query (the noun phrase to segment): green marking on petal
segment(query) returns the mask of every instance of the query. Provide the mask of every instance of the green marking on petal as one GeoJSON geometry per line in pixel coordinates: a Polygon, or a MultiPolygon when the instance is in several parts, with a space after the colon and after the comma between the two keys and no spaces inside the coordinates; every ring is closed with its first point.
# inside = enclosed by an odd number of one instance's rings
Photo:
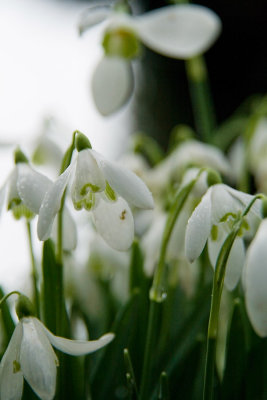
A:
{"type": "Polygon", "coordinates": [[[32,219],[33,218],[35,214],[31,211],[22,203],[20,204],[12,207],[12,211],[14,218],[18,220],[24,217],[28,220],[32,219]]]}
{"type": "Polygon", "coordinates": [[[213,225],[211,231],[211,239],[214,241],[216,241],[218,237],[218,227],[217,225],[213,225]]]}
{"type": "Polygon", "coordinates": [[[220,222],[225,222],[230,220],[231,219],[235,219],[237,218],[237,214],[230,212],[226,213],[221,219],[220,222]]]}
{"type": "Polygon", "coordinates": [[[129,28],[124,27],[120,27],[112,30],[108,30],[105,34],[102,43],[103,47],[107,56],[116,56],[128,59],[131,59],[140,55],[140,43],[134,31],[129,30],[129,28]]]}
{"type": "Polygon", "coordinates": [[[21,370],[21,366],[19,362],[16,360],[14,360],[13,363],[13,372],[14,374],[19,372],[21,370]]]}
{"type": "Polygon", "coordinates": [[[115,192],[111,187],[107,181],[106,182],[105,193],[108,199],[112,201],[116,201],[117,199],[116,193],[115,192]]]}
{"type": "Polygon", "coordinates": [[[22,203],[22,200],[19,198],[14,198],[10,200],[7,206],[8,211],[9,210],[11,210],[15,207],[16,207],[22,203]]]}
{"type": "Polygon", "coordinates": [[[88,183],[84,185],[80,191],[80,195],[82,196],[86,196],[86,195],[91,192],[90,191],[94,193],[100,191],[100,187],[91,183],[88,183]]]}

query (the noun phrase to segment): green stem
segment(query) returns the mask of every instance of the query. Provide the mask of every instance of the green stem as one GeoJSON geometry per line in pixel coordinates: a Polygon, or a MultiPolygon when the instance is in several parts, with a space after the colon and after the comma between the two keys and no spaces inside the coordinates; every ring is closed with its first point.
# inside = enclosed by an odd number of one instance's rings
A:
{"type": "Polygon", "coordinates": [[[197,56],[193,58],[185,61],[186,71],[188,79],[191,97],[196,129],[200,136],[205,142],[210,143],[212,139],[212,134],[215,128],[216,122],[215,113],[208,80],[208,75],[205,61],[203,56],[197,56]]]}
{"type": "Polygon", "coordinates": [[[150,300],[149,317],[148,321],[147,336],[144,360],[142,374],[142,378],[140,390],[140,400],[146,400],[149,398],[148,394],[150,386],[151,374],[152,360],[152,356],[155,351],[155,330],[159,312],[160,306],[161,304],[154,300],[150,300]]]}
{"type": "Polygon", "coordinates": [[[34,298],[34,304],[37,318],[41,317],[40,316],[40,304],[38,286],[38,278],[36,264],[34,255],[32,238],[31,225],[29,221],[27,221],[27,231],[29,246],[31,261],[31,265],[32,269],[31,273],[32,279],[34,298]]]}
{"type": "Polygon", "coordinates": [[[150,291],[150,303],[147,334],[145,349],[144,362],[142,372],[140,394],[140,400],[148,400],[148,393],[150,385],[151,373],[152,357],[154,354],[154,347],[153,347],[155,339],[156,323],[158,317],[158,313],[160,309],[160,304],[166,299],[166,290],[164,282],[165,280],[165,261],[168,244],[176,221],[192,189],[203,170],[200,170],[197,176],[187,185],[177,192],[172,206],[169,212],[164,231],[161,246],[159,260],[154,276],[153,282],[150,291]]]}
{"type": "Polygon", "coordinates": [[[208,327],[206,360],[204,381],[203,400],[211,400],[213,395],[213,385],[216,351],[216,344],[218,332],[218,325],[220,306],[227,263],[231,249],[242,225],[243,219],[247,214],[256,200],[262,197],[262,195],[256,195],[245,209],[241,216],[234,225],[233,229],[226,238],[221,248],[216,262],[213,282],[212,295],[210,314],[208,327]]]}

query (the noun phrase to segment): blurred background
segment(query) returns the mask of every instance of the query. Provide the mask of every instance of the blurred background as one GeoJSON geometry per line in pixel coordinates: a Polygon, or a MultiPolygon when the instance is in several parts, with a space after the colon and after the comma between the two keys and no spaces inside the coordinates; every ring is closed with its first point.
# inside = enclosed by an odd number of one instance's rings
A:
{"type": "MultiPolygon", "coordinates": [[[[53,120],[52,135],[67,146],[71,139],[72,132],[77,128],[88,135],[95,149],[109,158],[117,158],[128,145],[130,135],[136,131],[141,131],[153,136],[166,148],[171,129],[178,123],[185,123],[194,126],[187,81],[183,61],[173,60],[144,49],[141,60],[135,60],[135,89],[134,94],[126,106],[114,115],[104,118],[97,111],[92,100],[90,85],[91,75],[102,54],[101,42],[103,29],[101,24],[79,37],[77,26],[80,16],[92,1],[56,0],[2,0],[0,6],[0,47],[1,51],[0,76],[0,184],[4,183],[13,166],[12,151],[18,143],[26,153],[32,151],[34,143],[42,136],[47,127],[47,121],[53,120]]],[[[236,0],[204,1],[195,2],[209,7],[217,13],[222,20],[223,28],[222,34],[215,44],[205,55],[209,72],[210,83],[216,111],[216,117],[219,122],[230,116],[247,97],[255,93],[265,93],[267,88],[267,65],[266,48],[267,26],[267,3],[259,0],[236,0]]],[[[0,281],[5,283],[9,289],[13,289],[13,276],[23,276],[24,267],[29,268],[28,252],[23,239],[25,229],[22,223],[14,222],[10,213],[2,212],[0,231],[0,243],[2,260],[0,272],[0,281]]],[[[167,1],[153,0],[133,0],[130,4],[135,15],[172,3],[167,1]]]]}

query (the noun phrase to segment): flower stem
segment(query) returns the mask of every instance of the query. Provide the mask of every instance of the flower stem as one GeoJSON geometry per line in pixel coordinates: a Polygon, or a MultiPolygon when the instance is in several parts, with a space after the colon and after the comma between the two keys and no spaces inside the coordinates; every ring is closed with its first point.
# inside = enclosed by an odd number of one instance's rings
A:
{"type": "Polygon", "coordinates": [[[36,315],[39,319],[40,316],[40,304],[38,286],[38,279],[37,272],[36,263],[34,255],[32,237],[31,227],[31,223],[27,220],[27,231],[29,246],[31,261],[32,272],[31,270],[33,288],[34,298],[34,303],[36,314],[36,315]]]}
{"type": "Polygon", "coordinates": [[[204,381],[203,400],[211,400],[213,396],[213,385],[216,351],[216,346],[218,331],[218,323],[221,299],[224,283],[227,262],[232,247],[242,225],[243,217],[245,217],[256,200],[262,197],[261,195],[256,195],[251,201],[245,209],[234,225],[233,229],[226,238],[220,250],[216,263],[213,281],[212,296],[210,314],[208,327],[206,359],[204,381]]]}
{"type": "Polygon", "coordinates": [[[156,324],[160,308],[160,304],[166,299],[166,290],[164,282],[165,280],[165,261],[168,244],[176,221],[194,185],[202,172],[202,170],[200,170],[197,176],[190,182],[180,190],[177,193],[174,200],[167,219],[161,245],[159,260],[154,276],[153,283],[150,292],[150,303],[145,351],[143,367],[142,372],[140,394],[140,400],[147,400],[150,384],[151,375],[152,357],[154,353],[154,347],[156,324]]]}
{"type": "Polygon", "coordinates": [[[215,113],[208,80],[208,75],[205,61],[203,56],[198,56],[185,61],[186,71],[188,79],[190,91],[193,110],[195,121],[196,129],[200,136],[205,142],[210,143],[212,139],[212,133],[216,125],[215,113]]]}

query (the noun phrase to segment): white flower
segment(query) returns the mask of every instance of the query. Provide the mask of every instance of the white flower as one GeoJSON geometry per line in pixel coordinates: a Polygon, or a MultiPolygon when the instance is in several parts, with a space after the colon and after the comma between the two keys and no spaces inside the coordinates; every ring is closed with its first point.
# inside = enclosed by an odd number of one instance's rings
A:
{"type": "MultiPolygon", "coordinates": [[[[251,202],[253,196],[236,190],[224,184],[217,184],[210,187],[202,198],[201,202],[195,209],[188,221],[185,239],[185,250],[186,256],[190,262],[193,262],[201,253],[208,239],[208,243],[209,257],[214,268],[221,247],[229,232],[231,231],[233,222],[244,210],[247,205],[251,202]]],[[[242,237],[238,236],[235,241],[230,252],[226,269],[225,283],[227,288],[231,290],[235,287],[240,277],[245,257],[245,249],[242,237]]],[[[258,224],[261,218],[260,203],[258,199],[253,205],[248,214],[243,224],[243,230],[249,233],[253,232],[256,224],[258,224]]]]}
{"type": "Polygon", "coordinates": [[[23,377],[28,383],[37,395],[43,400],[53,400],[56,388],[56,377],[58,362],[57,357],[51,345],[55,347],[59,350],[71,355],[84,355],[95,351],[107,345],[115,336],[111,333],[104,335],[97,340],[90,341],[72,340],[67,339],[53,335],[39,320],[34,317],[23,317],[19,322],[15,329],[6,351],[2,359],[0,366],[0,396],[1,400],[21,400],[23,389],[23,377]]]}
{"type": "Polygon", "coordinates": [[[114,163],[108,161],[91,149],[87,148],[78,152],[77,156],[71,164],[59,178],[55,182],[45,196],[40,209],[38,224],[38,235],[41,240],[46,240],[49,236],[56,213],[60,210],[61,200],[64,192],[71,175],[74,175],[71,190],[71,194],[74,207],[78,210],[83,208],[87,210],[92,210],[95,225],[97,230],[108,244],[115,249],[120,250],[127,250],[130,246],[133,240],[134,234],[134,225],[132,213],[128,203],[139,208],[153,208],[153,199],[151,194],[142,180],[133,173],[121,167],[114,163]]]}
{"type": "Polygon", "coordinates": [[[119,109],[129,99],[133,85],[133,74],[130,60],[137,54],[125,58],[120,56],[120,45],[123,53],[126,45],[123,40],[123,35],[119,36],[121,31],[135,38],[157,53],[170,57],[180,59],[189,59],[206,51],[216,40],[221,30],[221,22],[217,15],[209,9],[198,5],[183,5],[172,5],[148,12],[140,16],[132,16],[119,12],[114,12],[106,6],[89,8],[88,17],[84,18],[80,26],[80,32],[108,18],[108,24],[106,28],[106,33],[117,31],[119,34],[112,43],[112,52],[99,63],[94,74],[92,86],[94,100],[99,111],[104,115],[108,115],[119,109]],[[113,59],[110,55],[119,56],[113,59]]]}
{"type": "Polygon", "coordinates": [[[259,336],[263,337],[267,337],[267,292],[266,288],[267,276],[267,262],[266,264],[267,256],[267,219],[264,219],[261,223],[255,237],[249,247],[247,253],[243,279],[244,283],[246,308],[249,318],[254,329],[259,336]]]}
{"type": "Polygon", "coordinates": [[[144,172],[144,178],[153,193],[157,193],[163,189],[165,191],[166,186],[169,182],[172,179],[180,180],[186,168],[193,165],[199,167],[209,167],[214,169],[228,177],[231,175],[231,167],[223,152],[214,146],[202,143],[196,140],[187,140],[180,145],[174,150],[162,161],[152,169],[144,172]]]}
{"type": "MultiPolygon", "coordinates": [[[[39,214],[40,208],[46,193],[52,187],[53,183],[51,180],[44,175],[36,171],[26,163],[19,163],[16,169],[17,173],[16,182],[16,190],[19,197],[23,203],[29,210],[35,214],[39,214]]],[[[66,228],[63,233],[63,249],[69,251],[75,249],[77,242],[77,237],[76,226],[67,207],[65,207],[63,214],[63,224],[66,228]]],[[[54,224],[53,229],[52,236],[56,236],[56,224],[54,224]]]]}

